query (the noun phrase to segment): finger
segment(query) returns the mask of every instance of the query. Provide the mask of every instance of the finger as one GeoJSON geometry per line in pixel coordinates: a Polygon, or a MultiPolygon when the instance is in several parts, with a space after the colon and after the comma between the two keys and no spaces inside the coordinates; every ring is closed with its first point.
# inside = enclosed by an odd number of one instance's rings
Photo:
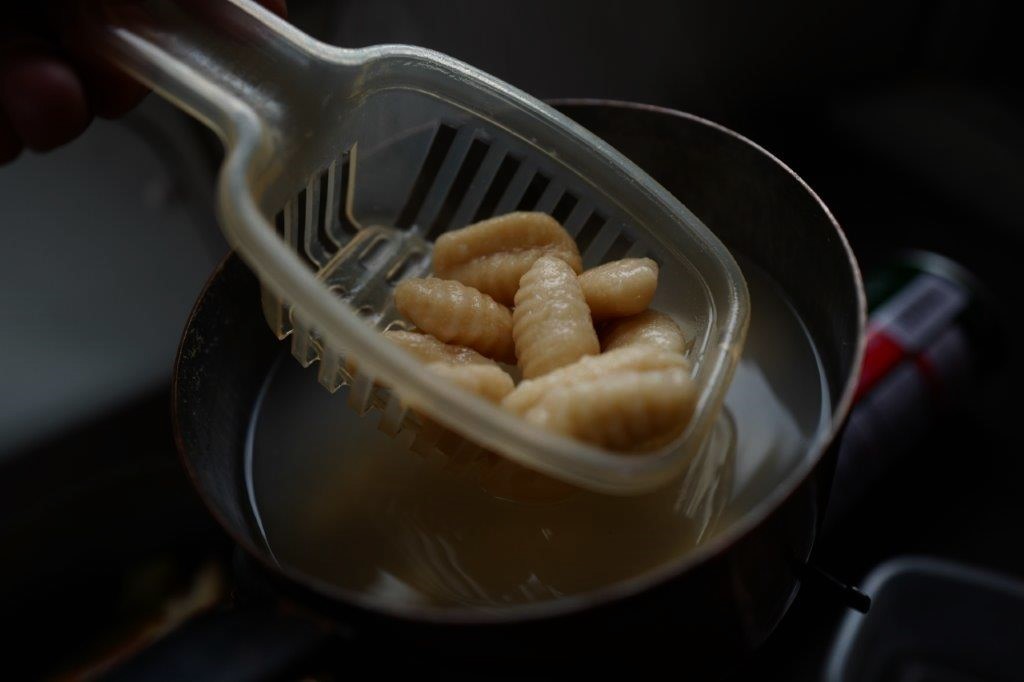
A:
{"type": "Polygon", "coordinates": [[[14,130],[25,146],[38,151],[49,150],[71,140],[85,130],[91,118],[83,86],[78,76],[67,63],[40,49],[27,49],[6,53],[0,63],[0,106],[14,130]]]}
{"type": "Polygon", "coordinates": [[[90,45],[88,33],[69,30],[62,33],[62,43],[74,65],[84,86],[92,112],[101,118],[113,118],[120,117],[138,105],[148,92],[148,88],[128,75],[106,59],[90,45]]]}
{"type": "Polygon", "coordinates": [[[81,73],[83,82],[87,90],[89,101],[96,115],[103,118],[117,118],[127,113],[140,103],[149,92],[148,88],[107,62],[94,61],[90,64],[80,59],[77,64],[81,73]]]}
{"type": "Polygon", "coordinates": [[[19,156],[23,148],[23,143],[11,124],[6,115],[0,112],[0,166],[14,160],[19,156]]]}
{"type": "Polygon", "coordinates": [[[94,3],[83,0],[48,0],[44,3],[46,32],[53,35],[77,74],[84,88],[92,113],[103,118],[113,118],[121,116],[136,106],[149,91],[146,87],[116,67],[97,48],[99,24],[104,11],[94,3]]]}

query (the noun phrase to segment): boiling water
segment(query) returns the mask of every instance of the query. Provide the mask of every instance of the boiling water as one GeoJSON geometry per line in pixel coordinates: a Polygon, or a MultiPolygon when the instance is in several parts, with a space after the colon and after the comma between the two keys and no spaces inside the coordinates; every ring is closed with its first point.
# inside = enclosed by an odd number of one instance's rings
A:
{"type": "Polygon", "coordinates": [[[805,330],[772,281],[754,267],[744,265],[754,310],[745,351],[726,401],[736,427],[735,448],[707,448],[678,482],[639,497],[612,497],[582,491],[553,501],[513,501],[497,497],[480,487],[480,477],[409,452],[410,435],[394,439],[376,431],[377,415],[357,416],[346,405],[345,388],[332,396],[317,385],[315,372],[303,370],[285,354],[269,376],[251,424],[246,473],[255,517],[275,560],[316,578],[382,600],[435,605],[495,608],[589,591],[634,576],[677,558],[724,529],[724,519],[739,519],[805,457],[809,444],[827,424],[829,410],[819,362],[805,330]]]}

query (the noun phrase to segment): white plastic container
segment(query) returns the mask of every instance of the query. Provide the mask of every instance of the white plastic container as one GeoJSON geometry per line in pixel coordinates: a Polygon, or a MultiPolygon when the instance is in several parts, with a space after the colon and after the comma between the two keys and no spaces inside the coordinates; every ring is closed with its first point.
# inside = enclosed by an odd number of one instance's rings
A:
{"type": "Polygon", "coordinates": [[[330,389],[351,381],[351,401],[356,409],[382,408],[382,429],[421,428],[408,405],[460,436],[455,442],[437,442],[446,432],[435,428],[421,433],[420,445],[459,451],[468,442],[500,453],[524,465],[587,488],[621,494],[644,492],[676,476],[700,447],[716,417],[741,350],[748,319],[748,295],[741,272],[723,244],[675,198],[613,149],[550,107],[505,84],[444,55],[416,47],[386,46],[349,50],[320,44],[257,5],[243,0],[208,3],[107,3],[96,36],[128,71],[213,128],[225,142],[226,154],[218,182],[218,213],[226,238],[264,283],[264,311],[275,334],[293,338],[293,351],[304,365],[319,360],[319,380],[330,389]],[[579,241],[586,266],[626,255],[649,255],[661,264],[658,307],[672,314],[696,336],[691,354],[699,396],[694,418],[679,439],[659,452],[623,456],[527,426],[519,418],[436,379],[408,354],[383,341],[378,332],[396,320],[390,294],[397,280],[427,271],[433,238],[441,232],[518,208],[551,211],[579,241]],[[345,371],[346,358],[359,362],[355,377],[345,371]]]}

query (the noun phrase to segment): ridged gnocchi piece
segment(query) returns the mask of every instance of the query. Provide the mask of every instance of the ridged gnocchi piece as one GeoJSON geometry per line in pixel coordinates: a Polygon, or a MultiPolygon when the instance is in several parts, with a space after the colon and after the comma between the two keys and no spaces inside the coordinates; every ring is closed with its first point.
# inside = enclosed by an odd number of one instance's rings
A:
{"type": "Polygon", "coordinates": [[[611,321],[603,329],[601,335],[601,345],[605,353],[632,346],[647,346],[677,353],[684,353],[687,341],[685,334],[676,322],[670,316],[655,310],[647,310],[636,315],[611,321]]]}
{"type": "Polygon", "coordinates": [[[546,214],[535,212],[514,212],[479,222],[461,229],[445,233],[436,240],[433,253],[434,273],[440,277],[459,281],[490,296],[499,303],[511,305],[522,277],[539,257],[550,255],[562,259],[578,274],[582,271],[582,261],[576,243],[554,218],[546,214]]]}
{"type": "Polygon", "coordinates": [[[658,265],[654,260],[647,258],[628,258],[603,264],[587,271],[579,276],[580,284],[594,320],[598,320],[635,315],[645,310],[653,299],[658,284],[658,265]]]}
{"type": "Polygon", "coordinates": [[[497,403],[514,389],[514,383],[511,376],[503,370],[492,360],[469,348],[444,343],[429,335],[404,331],[391,330],[384,332],[384,336],[404,349],[426,365],[429,370],[446,380],[456,384],[469,391],[497,403]]]}
{"type": "Polygon", "coordinates": [[[467,346],[488,357],[504,362],[515,362],[515,350],[512,334],[512,314],[507,308],[481,292],[459,282],[434,278],[404,280],[395,289],[395,303],[399,312],[419,328],[444,342],[467,346]]]}
{"type": "Polygon", "coordinates": [[[650,371],[622,371],[600,378],[560,386],[547,393],[538,404],[526,412],[524,419],[540,427],[608,449],[623,451],[649,450],[668,443],[685,429],[693,412],[696,392],[689,372],[683,367],[650,371]]]}
{"type": "Polygon", "coordinates": [[[678,368],[689,370],[690,366],[686,359],[677,353],[641,346],[620,348],[597,356],[585,356],[576,362],[553,371],[538,378],[521,382],[503,401],[503,407],[517,414],[523,415],[542,401],[545,395],[558,387],[602,378],[618,372],[629,371],[648,371],[678,368]]]}
{"type": "Polygon", "coordinates": [[[385,337],[411,354],[423,363],[443,363],[451,365],[466,365],[470,364],[495,365],[492,360],[469,348],[445,343],[428,334],[398,330],[388,330],[383,333],[385,337]]]}
{"type": "Polygon", "coordinates": [[[491,402],[498,403],[513,390],[514,384],[511,376],[495,364],[451,364],[444,362],[434,362],[427,365],[429,370],[443,379],[459,386],[465,390],[480,396],[491,402]]]}
{"type": "Polygon", "coordinates": [[[597,355],[600,350],[599,342],[575,271],[561,259],[544,255],[524,274],[515,297],[515,308],[513,314],[513,334],[516,355],[524,378],[531,379],[572,363],[586,355],[597,355]]]}

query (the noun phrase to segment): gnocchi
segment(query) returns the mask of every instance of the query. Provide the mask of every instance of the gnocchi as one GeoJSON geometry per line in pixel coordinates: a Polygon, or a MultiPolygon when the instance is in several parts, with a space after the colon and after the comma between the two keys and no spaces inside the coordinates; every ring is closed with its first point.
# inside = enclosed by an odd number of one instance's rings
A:
{"type": "Polygon", "coordinates": [[[600,345],[575,271],[561,259],[550,256],[543,256],[537,260],[522,278],[515,299],[512,331],[516,354],[524,379],[530,379],[572,363],[584,356],[599,354],[600,345]]]}
{"type": "MultiPolygon", "coordinates": [[[[431,373],[515,414],[533,425],[611,450],[639,451],[660,447],[682,433],[691,417],[698,396],[690,362],[684,355],[690,338],[670,316],[649,308],[658,286],[659,266],[652,258],[625,258],[584,271],[574,239],[552,218],[544,214],[519,212],[497,217],[440,236],[434,247],[434,277],[406,280],[395,286],[395,308],[423,333],[392,330],[384,335],[419,359],[431,373]],[[518,384],[496,361],[517,365],[523,380],[518,384]]],[[[494,494],[513,499],[555,500],[576,489],[490,453],[480,482],[494,494]]],[[[427,428],[442,428],[427,418],[427,428]]]]}
{"type": "Polygon", "coordinates": [[[513,390],[514,384],[511,376],[495,364],[464,364],[456,365],[443,362],[435,362],[427,364],[428,370],[448,381],[491,402],[498,403],[513,390]]]}
{"type": "Polygon", "coordinates": [[[515,362],[515,352],[512,331],[513,325],[512,314],[507,308],[481,292],[459,282],[432,278],[403,280],[395,289],[395,303],[399,312],[418,327],[441,341],[469,347],[492,359],[504,362],[515,362]]]}
{"type": "Polygon", "coordinates": [[[633,316],[619,319],[609,322],[602,331],[601,336],[602,350],[606,353],[622,348],[638,346],[648,346],[681,354],[686,350],[687,339],[679,325],[669,316],[656,310],[647,310],[633,316]]]}
{"type": "Polygon", "coordinates": [[[582,261],[575,242],[556,220],[546,214],[534,212],[517,212],[492,218],[442,235],[435,242],[433,254],[434,273],[439,277],[459,281],[488,295],[501,304],[512,305],[521,278],[541,256],[550,255],[565,261],[578,275],[582,270],[582,261]]]}
{"type": "Polygon", "coordinates": [[[503,406],[513,412],[522,415],[534,407],[549,393],[556,388],[576,383],[591,381],[623,371],[648,371],[677,368],[689,369],[689,363],[679,354],[646,347],[626,347],[594,356],[587,356],[572,364],[553,371],[541,377],[521,382],[503,401],[503,406]]]}
{"type": "Polygon", "coordinates": [[[514,389],[514,383],[511,377],[492,360],[469,348],[444,343],[429,335],[404,331],[391,330],[384,332],[385,337],[411,354],[426,365],[429,370],[440,377],[490,401],[497,403],[514,389]]]}
{"type": "Polygon", "coordinates": [[[593,379],[561,385],[546,393],[538,403],[523,415],[527,421],[540,427],[596,445],[616,450],[648,450],[664,445],[682,432],[689,420],[695,403],[695,389],[688,371],[682,367],[651,371],[628,370],[593,379]]]}
{"type": "Polygon", "coordinates": [[[469,348],[445,343],[427,334],[397,330],[389,330],[384,332],[385,337],[411,354],[422,362],[427,363],[445,363],[451,365],[464,365],[471,364],[494,365],[493,361],[488,358],[469,348]]]}
{"type": "Polygon", "coordinates": [[[638,314],[645,310],[653,299],[658,281],[658,264],[650,258],[630,258],[607,263],[588,270],[579,276],[579,281],[594,320],[601,320],[615,317],[623,317],[638,314]]]}

